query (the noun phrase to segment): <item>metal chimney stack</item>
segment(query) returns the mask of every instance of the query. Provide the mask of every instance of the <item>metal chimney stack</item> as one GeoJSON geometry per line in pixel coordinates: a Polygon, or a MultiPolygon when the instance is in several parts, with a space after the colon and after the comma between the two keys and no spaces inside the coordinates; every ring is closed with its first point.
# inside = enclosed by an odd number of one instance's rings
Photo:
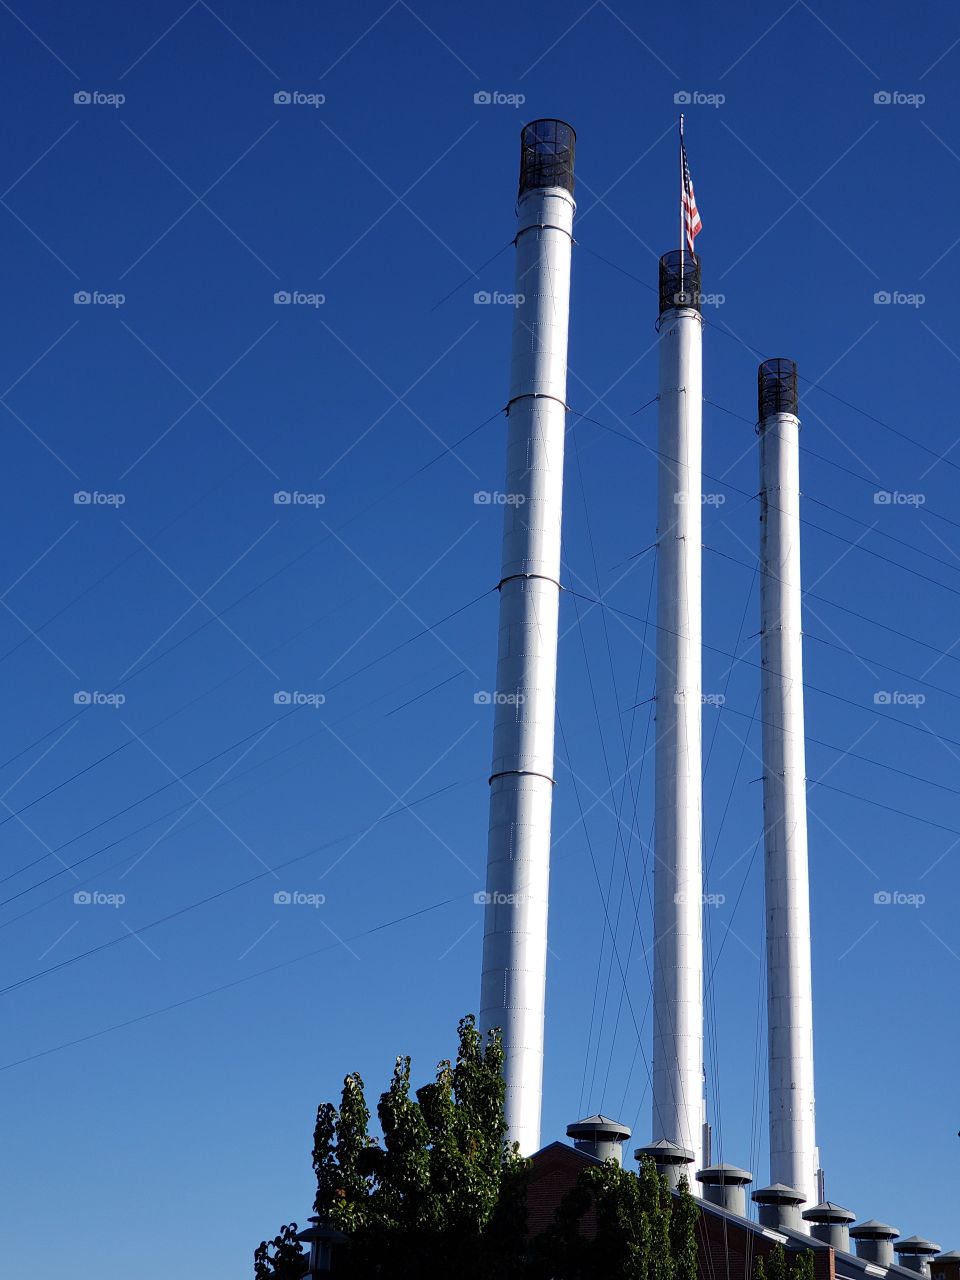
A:
{"type": "MultiPolygon", "coordinates": [[[[700,1150],[704,1114],[702,1100],[703,1061],[701,707],[701,527],[702,321],[700,311],[700,259],[694,254],[676,251],[660,259],[658,553],[655,789],[653,1137],[692,1152],[700,1150]]],[[[700,1183],[690,1189],[699,1195],[700,1183]]]]}
{"type": "Polygon", "coordinates": [[[575,132],[559,120],[537,120],[523,127],[516,246],[516,306],[513,333],[502,560],[497,677],[491,791],[480,1021],[483,1032],[497,1026],[504,1031],[507,1135],[528,1156],[540,1147],[549,870],[553,771],[569,299],[572,238],[575,132]]]}
{"type": "Polygon", "coordinates": [[[849,1236],[855,1243],[856,1255],[866,1262],[886,1268],[893,1266],[895,1261],[894,1257],[893,1242],[900,1235],[899,1228],[880,1222],[875,1219],[870,1219],[849,1229],[849,1236]]]}
{"type": "Polygon", "coordinates": [[[811,955],[802,671],[802,656],[797,369],[793,361],[775,359],[762,362],[758,372],[759,406],[761,557],[761,683],[768,1020],[770,1154],[771,1180],[797,1189],[810,1207],[818,1202],[814,1088],[811,955]]]}

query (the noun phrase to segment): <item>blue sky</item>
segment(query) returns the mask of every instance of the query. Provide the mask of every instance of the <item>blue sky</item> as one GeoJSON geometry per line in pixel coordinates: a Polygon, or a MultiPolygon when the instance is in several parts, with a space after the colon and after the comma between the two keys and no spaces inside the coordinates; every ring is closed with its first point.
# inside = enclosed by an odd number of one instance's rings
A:
{"type": "Polygon", "coordinates": [[[759,355],[796,358],[803,383],[807,721],[813,909],[819,1138],[830,1198],[953,1248],[957,1196],[958,762],[958,590],[957,444],[954,208],[960,201],[960,130],[953,106],[960,22],[940,5],[692,5],[640,13],[612,3],[454,7],[427,0],[347,7],[196,3],[2,6],[5,129],[0,247],[4,267],[2,596],[3,768],[4,1235],[11,1248],[68,1245],[77,1280],[126,1270],[159,1280],[185,1255],[209,1277],[242,1275],[259,1238],[309,1211],[312,1113],[357,1068],[375,1100],[399,1051],[427,1078],[478,995],[491,712],[473,698],[493,683],[501,510],[473,497],[501,487],[511,308],[473,303],[475,291],[510,291],[519,130],[525,119],[556,114],[579,131],[569,402],[576,411],[568,437],[564,548],[567,584],[611,607],[563,601],[544,1139],[600,1106],[647,1137],[650,713],[649,601],[655,528],[655,407],[655,311],[656,255],[676,246],[675,94],[687,93],[688,150],[703,221],[704,291],[719,295],[704,336],[705,489],[723,498],[704,510],[705,689],[727,699],[705,710],[705,850],[719,906],[708,909],[710,1111],[722,1155],[766,1178],[759,754],[757,655],[755,377],[759,355]],[[627,977],[627,1000],[605,934],[607,911],[627,977]],[[625,844],[637,906],[621,892],[625,844]],[[481,91],[524,100],[477,105],[481,91]]]}

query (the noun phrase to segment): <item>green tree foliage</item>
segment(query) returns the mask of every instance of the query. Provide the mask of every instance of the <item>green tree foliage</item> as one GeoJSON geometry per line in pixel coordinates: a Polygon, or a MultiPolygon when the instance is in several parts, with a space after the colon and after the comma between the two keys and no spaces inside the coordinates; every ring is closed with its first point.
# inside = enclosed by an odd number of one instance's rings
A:
{"type": "Polygon", "coordinates": [[[812,1249],[806,1249],[801,1252],[793,1252],[788,1256],[782,1244],[777,1243],[773,1248],[766,1262],[758,1254],[754,1268],[754,1280],[814,1280],[814,1258],[812,1249]]]}
{"type": "Polygon", "coordinates": [[[503,1051],[499,1033],[491,1033],[485,1045],[472,1017],[466,1017],[458,1026],[459,1045],[456,1062],[441,1061],[434,1081],[411,1094],[411,1059],[397,1058],[390,1086],[377,1105],[383,1144],[368,1134],[370,1114],[359,1075],[346,1077],[339,1111],[328,1103],[318,1109],[312,1161],[317,1178],[316,1212],[351,1237],[349,1246],[341,1252],[338,1271],[354,1280],[383,1275],[389,1259],[389,1275],[397,1280],[428,1274],[488,1277],[495,1268],[508,1277],[518,1264],[525,1238],[525,1163],[507,1142],[504,1117],[503,1051]]]}
{"type": "Polygon", "coordinates": [[[598,1275],[618,1280],[697,1280],[695,1227],[700,1211],[684,1180],[678,1197],[674,1197],[652,1163],[645,1159],[637,1175],[612,1162],[586,1169],[559,1208],[556,1223],[531,1244],[531,1274],[542,1280],[590,1280],[598,1275]],[[592,1208],[597,1230],[592,1240],[584,1229],[584,1219],[592,1208]]]}
{"type": "Polygon", "coordinates": [[[806,1249],[792,1258],[790,1269],[790,1280],[814,1280],[814,1257],[812,1249],[806,1249]]]}
{"type": "MultiPolygon", "coordinates": [[[[382,1139],[369,1134],[371,1114],[359,1075],[345,1078],[339,1108],[329,1103],[319,1106],[314,1133],[315,1213],[350,1238],[336,1250],[334,1272],[342,1280],[420,1280],[426,1276],[456,1276],[458,1280],[591,1280],[697,1280],[695,1230],[700,1210],[683,1182],[679,1196],[673,1196],[651,1162],[644,1161],[637,1175],[612,1162],[587,1168],[562,1204],[552,1228],[532,1242],[527,1240],[526,1198],[529,1164],[508,1141],[504,1113],[503,1048],[498,1031],[483,1039],[471,1016],[459,1022],[456,1061],[441,1061],[432,1082],[413,1092],[409,1057],[397,1058],[389,1086],[376,1107],[382,1139]],[[581,1228],[588,1213],[596,1224],[595,1236],[581,1228]]],[[[300,1280],[307,1262],[292,1225],[271,1243],[262,1243],[255,1256],[255,1280],[300,1280]]],[[[789,1280],[812,1280],[812,1276],[790,1274],[789,1280]]]]}
{"type": "Polygon", "coordinates": [[[254,1253],[255,1280],[299,1280],[305,1274],[307,1263],[307,1256],[301,1244],[296,1238],[298,1228],[296,1223],[282,1226],[279,1235],[271,1241],[262,1241],[254,1253]]]}

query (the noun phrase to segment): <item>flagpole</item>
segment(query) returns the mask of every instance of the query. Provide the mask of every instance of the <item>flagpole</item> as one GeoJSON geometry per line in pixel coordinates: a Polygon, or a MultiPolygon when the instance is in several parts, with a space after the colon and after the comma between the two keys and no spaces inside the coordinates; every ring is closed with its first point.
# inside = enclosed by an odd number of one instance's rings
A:
{"type": "Polygon", "coordinates": [[[680,144],[679,153],[680,175],[681,180],[680,187],[681,196],[679,210],[680,290],[684,291],[684,183],[683,160],[683,113],[679,117],[679,132],[680,144]]]}

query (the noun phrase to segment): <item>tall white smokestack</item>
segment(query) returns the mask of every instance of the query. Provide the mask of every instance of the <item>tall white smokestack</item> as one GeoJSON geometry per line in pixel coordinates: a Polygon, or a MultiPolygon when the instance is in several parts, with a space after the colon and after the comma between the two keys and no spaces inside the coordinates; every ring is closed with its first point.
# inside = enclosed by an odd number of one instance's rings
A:
{"type": "Polygon", "coordinates": [[[770,1155],[772,1183],[781,1183],[802,1193],[809,1207],[817,1203],[817,1156],[815,1127],[811,955],[803,702],[799,490],[799,431],[796,365],[790,360],[765,360],[759,367],[760,506],[761,528],[761,683],[768,1018],[770,1155]]]}
{"type": "Polygon", "coordinates": [[[702,322],[700,312],[700,260],[691,253],[671,252],[660,260],[658,563],[655,787],[653,1140],[673,1143],[691,1154],[699,1153],[704,1119],[702,1099],[703,1057],[701,709],[701,552],[702,322]]]}
{"type": "Polygon", "coordinates": [[[526,1156],[540,1147],[549,870],[553,776],[569,298],[572,237],[575,131],[558,120],[537,120],[523,128],[516,250],[516,292],[521,297],[514,320],[510,390],[499,633],[480,1022],[483,1031],[500,1026],[504,1034],[507,1133],[526,1156]]]}

